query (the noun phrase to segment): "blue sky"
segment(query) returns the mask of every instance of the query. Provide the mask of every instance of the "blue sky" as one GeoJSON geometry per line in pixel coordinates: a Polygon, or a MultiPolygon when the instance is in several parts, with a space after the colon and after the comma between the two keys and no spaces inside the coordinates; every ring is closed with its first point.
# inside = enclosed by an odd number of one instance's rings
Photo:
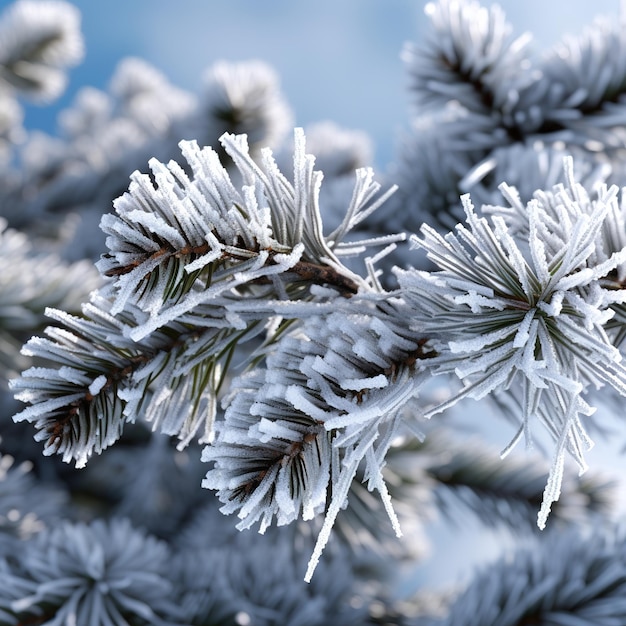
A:
{"type": "MultiPolygon", "coordinates": [[[[164,72],[173,83],[193,91],[198,90],[204,70],[217,59],[238,60],[260,58],[270,63],[279,73],[283,89],[295,112],[298,126],[329,118],[348,128],[364,129],[375,140],[377,164],[384,165],[392,158],[395,139],[408,120],[406,78],[399,55],[405,41],[423,39],[427,29],[423,0],[318,0],[311,2],[292,0],[147,0],[95,2],[91,0],[76,0],[72,3],[82,11],[87,53],[83,64],[72,71],[67,95],[48,110],[28,107],[26,125],[52,130],[57,111],[67,104],[80,86],[89,85],[104,88],[119,61],[126,56],[140,56],[164,72]]],[[[502,0],[500,4],[518,33],[531,30],[538,49],[555,42],[564,32],[577,33],[595,15],[601,12],[617,14],[620,2],[616,0],[502,0]]],[[[6,0],[0,0],[2,9],[11,3],[6,0]]]]}

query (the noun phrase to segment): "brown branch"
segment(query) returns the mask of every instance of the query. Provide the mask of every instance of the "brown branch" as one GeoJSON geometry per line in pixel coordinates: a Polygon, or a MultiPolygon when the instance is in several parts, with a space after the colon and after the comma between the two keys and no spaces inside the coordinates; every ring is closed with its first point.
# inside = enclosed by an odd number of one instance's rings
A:
{"type": "Polygon", "coordinates": [[[355,294],[358,292],[358,285],[350,278],[338,272],[332,267],[320,265],[304,261],[299,261],[291,268],[288,271],[296,274],[303,279],[316,284],[325,284],[337,287],[344,293],[355,294]]]}
{"type": "MultiPolygon", "coordinates": [[[[86,407],[97,397],[93,395],[87,389],[82,397],[70,403],[67,412],[51,418],[51,422],[45,428],[48,435],[48,445],[58,451],[64,439],[64,435],[68,427],[70,428],[74,419],[79,417],[82,412],[86,411],[86,407]]],[[[102,390],[110,388],[116,383],[131,375],[140,365],[149,361],[153,357],[142,354],[128,359],[128,364],[121,367],[112,368],[110,375],[106,376],[106,381],[103,386],[102,390]]]]}
{"type": "MultiPolygon", "coordinates": [[[[288,272],[297,274],[301,279],[318,284],[326,284],[335,286],[345,293],[354,294],[358,292],[358,286],[351,278],[337,272],[334,268],[306,261],[298,261],[288,272]]],[[[121,276],[129,273],[144,263],[157,259],[171,257],[181,258],[187,256],[200,256],[209,252],[210,248],[208,242],[197,246],[186,246],[178,250],[164,246],[143,259],[137,259],[123,266],[111,268],[105,272],[105,276],[110,277],[121,276]]],[[[240,256],[232,252],[222,254],[221,261],[230,259],[243,260],[249,258],[244,255],[240,256]]],[[[269,262],[275,263],[275,258],[278,252],[269,249],[269,262]]],[[[252,252],[258,253],[259,249],[252,252]]]]}
{"type": "MultiPolygon", "coordinates": [[[[144,263],[152,260],[172,254],[172,250],[168,250],[167,248],[161,248],[142,260],[135,260],[125,265],[109,269],[104,274],[108,277],[121,276],[129,273],[144,263]]],[[[111,255],[104,255],[105,258],[111,258],[111,255]]]]}
{"type": "MultiPolygon", "coordinates": [[[[191,332],[178,335],[155,350],[138,354],[127,358],[124,365],[111,368],[106,376],[106,381],[100,391],[108,389],[130,376],[142,365],[146,364],[159,352],[170,351],[183,344],[187,339],[199,336],[199,331],[195,329],[191,332]]],[[[86,412],[88,406],[96,397],[87,389],[82,397],[70,403],[67,412],[52,417],[50,423],[46,424],[45,431],[49,435],[48,443],[57,453],[63,441],[67,428],[71,428],[72,421],[79,417],[81,413],[86,412]]]]}
{"type": "MultiPolygon", "coordinates": [[[[406,353],[403,358],[391,363],[391,365],[380,372],[395,382],[400,371],[405,368],[412,370],[418,361],[435,357],[439,355],[435,350],[426,348],[430,339],[423,338],[418,340],[416,348],[406,353]]],[[[361,404],[367,396],[369,391],[367,388],[356,392],[355,395],[358,404],[361,404]]]]}
{"type": "MultiPolygon", "coordinates": [[[[254,476],[242,484],[234,490],[230,500],[236,499],[243,501],[248,498],[257,488],[272,467],[278,465],[283,468],[289,464],[295,462],[302,461],[304,457],[304,452],[308,446],[318,445],[317,438],[321,435],[327,433],[322,422],[316,421],[312,426],[301,434],[301,438],[294,441],[285,442],[286,446],[285,450],[277,453],[273,456],[265,460],[264,467],[257,472],[254,476]]],[[[270,500],[273,498],[274,488],[273,486],[267,496],[270,500]]],[[[319,458],[319,447],[318,449],[318,460],[319,458]]]]}

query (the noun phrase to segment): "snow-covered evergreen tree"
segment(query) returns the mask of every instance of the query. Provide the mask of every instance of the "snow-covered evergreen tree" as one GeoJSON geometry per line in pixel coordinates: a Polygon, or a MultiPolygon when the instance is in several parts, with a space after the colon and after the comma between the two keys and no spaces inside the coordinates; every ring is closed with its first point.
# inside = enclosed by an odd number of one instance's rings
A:
{"type": "Polygon", "coordinates": [[[368,136],[327,122],[292,130],[292,116],[273,69],[258,61],[210,66],[200,95],[186,93],[141,59],[125,59],[104,92],[86,86],[60,117],[59,137],[23,128],[20,99],[51,100],[62,92],[67,70],[83,56],[79,12],[63,0],[18,0],[0,16],[0,385],[0,624],[136,626],[434,624],[605,626],[626,623],[624,537],[620,528],[619,477],[588,468],[586,451],[610,431],[624,407],[626,314],[626,32],[623,20],[602,19],[540,56],[509,25],[502,10],[469,0],[439,0],[425,5],[433,33],[425,42],[405,47],[413,103],[409,128],[387,173],[374,173],[368,136]],[[427,532],[437,513],[451,525],[471,519],[487,533],[506,534],[514,549],[461,588],[423,589],[400,598],[395,587],[422,567],[429,548],[427,532]],[[510,432],[498,452],[467,432],[483,430],[486,419],[510,432]]]}

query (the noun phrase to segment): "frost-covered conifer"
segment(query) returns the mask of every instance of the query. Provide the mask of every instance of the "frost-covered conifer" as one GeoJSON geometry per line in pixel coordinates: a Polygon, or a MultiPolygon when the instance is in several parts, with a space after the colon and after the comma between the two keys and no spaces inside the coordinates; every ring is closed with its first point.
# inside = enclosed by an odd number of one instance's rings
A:
{"type": "Polygon", "coordinates": [[[22,93],[34,98],[46,100],[57,97],[64,90],[66,79],[64,69],[80,62],[83,55],[83,43],[80,31],[80,15],[78,10],[68,3],[54,0],[20,0],[9,7],[2,17],[0,24],[0,90],[5,91],[22,93]]]}
{"type": "Polygon", "coordinates": [[[588,449],[607,432],[611,409],[621,410],[626,392],[626,226],[624,104],[626,96],[625,31],[617,20],[598,20],[579,38],[568,38],[541,57],[532,52],[529,37],[515,35],[502,10],[470,0],[440,0],[425,5],[433,29],[426,42],[404,48],[413,104],[409,128],[384,179],[372,170],[368,136],[325,122],[289,133],[293,119],[273,69],[259,61],[213,63],[198,96],[181,90],[140,58],[122,61],[105,91],[85,86],[59,118],[58,137],[24,130],[17,97],[58,95],[67,69],[82,55],[77,10],[66,3],[20,0],[0,18],[0,199],[3,226],[0,235],[0,374],[23,407],[4,401],[2,449],[38,462],[13,468],[4,454],[0,487],[0,623],[78,625],[471,624],[625,624],[620,533],[609,529],[620,514],[617,478],[586,471],[588,449]],[[509,530],[515,541],[529,545],[476,577],[464,593],[393,595],[405,568],[415,568],[427,554],[425,531],[439,511],[447,520],[509,530]],[[494,417],[482,412],[504,416],[514,437],[499,439],[502,455],[468,437],[466,431],[494,417]],[[544,454],[509,455],[521,439],[544,454]],[[19,425],[33,433],[37,448],[12,434],[19,425]]]}
{"type": "Polygon", "coordinates": [[[550,159],[554,151],[575,156],[577,169],[586,177],[591,172],[612,172],[612,182],[622,185],[624,174],[624,90],[626,71],[620,51],[626,44],[622,20],[606,16],[596,20],[579,36],[569,36],[542,53],[534,48],[531,33],[517,34],[498,5],[484,6],[475,0],[441,0],[425,4],[432,28],[425,42],[406,44],[403,54],[409,77],[413,108],[409,129],[400,139],[400,157],[393,167],[393,175],[401,190],[377,219],[379,226],[417,232],[423,221],[445,232],[465,217],[458,197],[475,189],[497,193],[497,185],[504,181],[517,186],[526,202],[536,189],[550,189],[563,159],[550,159]]]}
{"type": "Polygon", "coordinates": [[[176,613],[176,605],[171,593],[172,583],[168,578],[169,553],[167,545],[135,529],[125,520],[113,520],[108,522],[96,521],[89,525],[63,523],[43,533],[27,544],[13,570],[15,586],[23,585],[30,589],[11,603],[11,610],[19,620],[62,625],[74,623],[123,626],[129,624],[173,625],[165,616],[176,613]]]}
{"type": "Polygon", "coordinates": [[[571,530],[563,533],[550,533],[540,541],[531,542],[513,555],[505,557],[481,571],[471,583],[455,599],[448,615],[444,619],[419,620],[415,623],[421,626],[519,626],[527,624],[557,624],[565,626],[588,625],[606,626],[622,623],[626,612],[623,593],[626,582],[626,571],[624,567],[624,539],[622,531],[611,528],[597,530],[591,535],[577,533],[571,530]]]}

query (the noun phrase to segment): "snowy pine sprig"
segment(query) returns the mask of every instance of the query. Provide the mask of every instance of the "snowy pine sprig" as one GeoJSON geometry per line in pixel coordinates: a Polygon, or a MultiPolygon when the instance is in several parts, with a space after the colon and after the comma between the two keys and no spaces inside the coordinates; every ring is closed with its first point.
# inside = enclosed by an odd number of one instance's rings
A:
{"type": "Polygon", "coordinates": [[[46,454],[58,453],[82,466],[92,454],[101,452],[120,437],[125,422],[146,419],[157,429],[180,438],[182,447],[199,434],[202,441],[209,442],[220,390],[234,356],[244,342],[256,341],[242,357],[244,362],[264,339],[272,343],[292,320],[282,321],[288,302],[326,301],[375,288],[376,276],[362,278],[342,264],[341,255],[358,253],[374,241],[342,243],[346,234],[384,200],[369,168],[359,171],[344,221],[329,235],[324,234],[318,201],[321,173],[314,170],[314,158],[305,154],[304,134],[296,132],[293,177],[287,178],[278,170],[268,150],[264,152],[262,167],[250,158],[245,137],[224,136],[224,149],[234,161],[243,184],[236,185],[213,149],[183,143],[192,176],[179,165],[152,162],[155,185],[149,176],[135,174],[129,192],[116,203],[117,215],[104,215],[102,223],[110,250],[97,265],[109,282],[84,306],[82,317],[51,310],[48,314],[62,327],[49,327],[46,338],[33,338],[24,349],[29,356],[46,359],[46,366],[28,369],[11,385],[18,398],[31,404],[15,418],[35,423],[46,454]],[[327,285],[333,288],[314,293],[311,285],[327,285]]]}
{"type": "Polygon", "coordinates": [[[626,37],[622,21],[603,16],[597,18],[577,36],[567,35],[551,49],[537,65],[537,78],[520,91],[518,101],[515,106],[517,116],[534,132],[560,132],[561,136],[573,144],[581,144],[592,152],[602,151],[609,153],[616,148],[624,148],[623,126],[626,113],[623,96],[626,91],[626,66],[623,61],[623,52],[626,48],[626,37]]]}
{"type": "Polygon", "coordinates": [[[237,513],[242,528],[285,524],[323,514],[325,518],[306,576],[309,581],[358,471],[368,489],[378,491],[397,534],[401,534],[382,471],[395,436],[418,431],[415,415],[434,415],[464,398],[505,392],[520,400],[522,411],[519,435],[530,434],[529,420],[538,415],[556,442],[556,451],[538,522],[544,526],[552,502],[558,498],[566,451],[584,468],[583,450],[589,443],[582,420],[593,411],[583,396],[590,388],[608,384],[625,393],[626,373],[613,340],[621,335],[607,326],[625,300],[620,281],[626,250],[611,232],[621,221],[616,189],[601,187],[593,201],[573,178],[571,161],[566,165],[566,183],[522,206],[512,187],[502,187],[511,208],[491,208],[491,221],[479,216],[465,196],[466,224],[444,237],[427,226],[416,241],[439,271],[398,270],[399,290],[383,292],[371,259],[366,279],[342,265],[341,254],[358,252],[373,241],[342,243],[347,233],[381,204],[370,170],[361,170],[343,222],[331,234],[324,236],[317,198],[321,179],[304,150],[304,135],[296,133],[293,179],[283,176],[266,150],[259,165],[250,158],[244,138],[226,136],[222,141],[244,182],[239,188],[211,150],[183,144],[191,175],[175,164],[152,163],[153,179],[137,174],[129,192],[116,203],[117,214],[103,218],[110,251],[98,265],[109,281],[77,317],[56,310],[49,315],[65,328],[48,328],[48,338],[33,338],[24,349],[33,357],[45,358],[49,366],[31,368],[12,384],[19,398],[31,404],[15,417],[33,422],[47,454],[58,453],[81,464],[119,439],[125,423],[141,417],[163,432],[180,437],[182,447],[199,434],[207,446],[202,459],[212,464],[202,485],[217,491],[225,513],[237,513]],[[417,407],[415,399],[432,375],[452,374],[464,382],[463,389],[442,405],[417,407]],[[249,342],[246,373],[227,380],[228,365],[244,344],[249,342]],[[224,414],[212,439],[218,396],[228,380],[224,414]]]}
{"type": "Polygon", "coordinates": [[[447,401],[431,409],[427,415],[436,414],[467,396],[479,399],[501,390],[513,393],[520,399],[521,424],[517,439],[525,434],[530,439],[530,421],[537,415],[557,444],[553,464],[538,523],[544,527],[551,503],[558,498],[565,452],[569,452],[584,470],[583,450],[590,445],[582,420],[594,411],[584,398],[586,391],[606,385],[626,396],[626,368],[606,326],[626,297],[621,285],[606,279],[620,270],[626,260],[626,248],[607,250],[605,229],[613,223],[611,216],[619,211],[616,188],[601,190],[593,202],[571,176],[572,163],[566,162],[567,184],[541,194],[522,208],[510,188],[506,194],[513,207],[511,213],[523,211],[529,226],[522,236],[515,237],[503,215],[494,215],[490,221],[476,213],[468,196],[462,198],[468,222],[444,237],[425,224],[421,237],[412,239],[437,267],[437,271],[398,271],[401,291],[414,308],[412,323],[431,338],[438,356],[430,362],[434,374],[452,374],[463,382],[463,389],[447,401]]]}
{"type": "MultiPolygon", "coordinates": [[[[406,329],[402,316],[407,312],[397,310],[392,303],[375,299],[359,303],[352,299],[346,308],[335,302],[333,313],[311,316],[292,334],[281,340],[267,358],[266,365],[234,380],[228,397],[224,421],[218,425],[216,441],[204,451],[203,460],[213,463],[202,485],[217,491],[225,513],[237,513],[242,529],[258,522],[262,531],[275,520],[279,525],[324,514],[325,518],[307,575],[310,579],[340,510],[345,506],[351,484],[361,466],[368,489],[378,491],[398,535],[400,531],[382,473],[385,456],[395,436],[407,426],[401,411],[417,394],[425,379],[423,362],[432,356],[427,342],[418,334],[406,329]]],[[[411,417],[409,429],[418,430],[411,417]]]]}
{"type": "MultiPolygon", "coordinates": [[[[369,211],[368,203],[379,188],[368,174],[358,180],[353,202],[341,232],[330,240],[323,234],[318,202],[321,173],[314,171],[314,158],[306,155],[303,132],[297,131],[294,153],[293,183],[279,171],[269,150],[264,151],[261,167],[250,157],[246,136],[223,136],[223,148],[233,160],[243,180],[241,188],[236,186],[212,148],[199,149],[193,141],[180,144],[193,175],[189,177],[181,166],[172,162],[166,166],[153,160],[151,165],[156,186],[148,175],[133,174],[129,192],[115,202],[117,215],[105,215],[102,221],[109,251],[98,264],[103,275],[116,278],[109,291],[114,299],[112,313],[121,312],[128,302],[150,313],[150,325],[133,333],[138,340],[149,331],[202,303],[213,302],[234,289],[272,282],[279,274],[291,275],[295,281],[329,283],[351,294],[364,286],[364,281],[340,262],[336,249],[343,235],[362,219],[360,212],[369,211]]],[[[276,297],[283,297],[287,286],[277,289],[276,297]]]]}
{"type": "MultiPolygon", "coordinates": [[[[296,131],[294,146],[278,144],[292,120],[272,71],[261,63],[215,64],[198,98],[172,86],[159,72],[137,59],[122,62],[107,93],[87,88],[61,117],[61,138],[28,135],[23,151],[19,95],[54,96],[61,88],[66,68],[80,57],[77,13],[60,2],[21,0],[0,19],[0,203],[8,222],[64,246],[68,259],[101,253],[105,237],[92,237],[101,215],[127,187],[127,173],[150,162],[102,223],[110,248],[98,266],[106,283],[79,311],[75,297],[95,285],[96,273],[21,245],[27,240],[0,225],[0,361],[10,373],[38,360],[11,387],[28,405],[15,419],[30,422],[45,451],[82,466],[95,454],[107,453],[81,473],[42,462],[36,479],[2,455],[0,468],[0,624],[167,626],[364,624],[433,625],[415,616],[444,598],[389,607],[388,575],[422,556],[420,518],[432,502],[474,515],[487,525],[503,521],[517,527],[540,508],[540,525],[552,516],[542,541],[489,567],[460,595],[441,625],[624,624],[624,533],[599,530],[608,499],[609,484],[586,477],[573,488],[562,458],[570,453],[583,469],[587,434],[605,428],[592,414],[599,392],[621,411],[626,384],[622,355],[626,333],[626,195],[608,183],[623,184],[625,41],[623,22],[598,22],[580,38],[567,39],[539,61],[527,56],[527,37],[515,38],[500,8],[486,9],[473,0],[437,0],[426,6],[436,32],[428,46],[406,53],[418,110],[396,174],[403,188],[389,203],[368,168],[352,171],[370,159],[359,138],[330,125],[317,129],[317,160],[306,154],[303,133],[296,131]],[[555,443],[552,471],[529,456],[501,459],[463,437],[451,442],[437,437],[443,420],[428,418],[471,396],[491,401],[520,426],[505,454],[524,436],[530,444],[540,423],[555,443]],[[424,219],[438,226],[412,238],[430,271],[398,269],[393,292],[379,262],[390,250],[362,259],[369,246],[395,244],[397,235],[355,242],[355,232],[417,231],[424,219]],[[68,505],[50,488],[57,478],[67,479],[73,496],[68,505]],[[554,531],[581,520],[594,523],[593,534],[554,531]],[[72,524],[84,512],[130,518],[72,524]],[[236,532],[232,516],[241,530],[257,525],[266,536],[236,532]],[[43,334],[28,341],[19,360],[15,349],[33,332],[43,334]],[[44,306],[51,326],[40,331],[44,306]]],[[[412,268],[417,256],[410,252],[397,262],[412,268]]]]}
{"type": "Polygon", "coordinates": [[[142,624],[174,626],[169,617],[178,613],[172,593],[173,584],[169,577],[170,552],[168,545],[134,528],[126,519],[114,519],[109,521],[97,520],[89,524],[65,522],[39,535],[25,546],[18,563],[13,569],[10,590],[14,598],[10,605],[13,615],[19,619],[19,623],[38,622],[44,624],[100,624],[104,626],[142,624]]]}
{"type": "Polygon", "coordinates": [[[583,146],[591,152],[622,147],[624,138],[618,127],[623,124],[624,106],[621,98],[626,88],[626,67],[619,52],[626,44],[621,22],[606,18],[597,19],[580,36],[567,36],[538,60],[530,54],[529,45],[531,38],[528,33],[516,37],[500,6],[494,5],[488,8],[473,0],[440,0],[427,3],[425,10],[432,23],[432,30],[425,46],[407,45],[403,53],[419,115],[430,109],[436,109],[454,101],[467,110],[491,120],[495,142],[506,138],[509,143],[520,142],[532,135],[546,135],[583,146]],[[617,132],[614,138],[606,130],[614,128],[617,132]]]}
{"type": "Polygon", "coordinates": [[[488,8],[473,0],[441,0],[426,4],[425,11],[432,23],[432,30],[425,46],[406,45],[402,58],[407,66],[417,109],[439,107],[452,99],[456,99],[472,112],[490,116],[495,111],[506,109],[512,99],[512,92],[528,71],[528,46],[530,39],[528,34],[517,37],[512,37],[512,29],[499,5],[493,5],[488,8]]]}
{"type": "Polygon", "coordinates": [[[57,97],[66,85],[65,68],[77,64],[83,57],[83,42],[80,30],[80,13],[72,4],[57,0],[36,1],[30,0],[20,0],[12,5],[2,16],[0,23],[0,90],[14,90],[39,99],[48,100],[57,97]]]}
{"type": "Polygon", "coordinates": [[[550,533],[481,569],[464,591],[452,602],[447,614],[443,619],[415,620],[421,626],[519,626],[530,624],[558,624],[564,626],[580,626],[584,625],[605,626],[623,623],[626,616],[623,592],[626,582],[626,570],[624,566],[625,543],[623,530],[600,527],[586,533],[573,529],[558,533],[550,533]]]}
{"type": "Polygon", "coordinates": [[[395,201],[410,210],[393,208],[378,217],[382,226],[391,218],[394,227],[416,232],[423,220],[443,231],[451,227],[450,221],[463,220],[463,212],[458,203],[459,194],[470,192],[477,201],[476,186],[494,193],[502,180],[518,185],[523,192],[549,188],[553,182],[545,165],[554,149],[575,155],[580,170],[608,167],[617,183],[623,178],[623,151],[626,141],[623,129],[626,112],[623,95],[626,88],[626,70],[620,52],[626,44],[621,21],[599,18],[579,36],[568,36],[541,56],[530,53],[528,35],[514,36],[499,6],[486,7],[473,0],[440,0],[426,4],[432,30],[425,44],[406,46],[404,56],[416,106],[409,133],[403,140],[395,177],[402,191],[395,201]],[[502,171],[508,163],[514,175],[502,171]]]}
{"type": "Polygon", "coordinates": [[[48,316],[64,327],[47,327],[45,338],[34,337],[24,346],[23,353],[37,359],[45,359],[47,367],[35,366],[24,371],[21,377],[10,382],[17,399],[31,404],[13,418],[17,421],[26,420],[33,423],[38,432],[34,438],[44,442],[44,455],[61,454],[66,463],[73,460],[82,467],[93,453],[100,453],[120,438],[125,422],[145,419],[162,432],[179,437],[183,446],[195,437],[208,442],[216,409],[216,396],[224,376],[221,361],[228,362],[237,344],[253,337],[263,329],[256,324],[234,330],[222,319],[226,312],[223,308],[198,308],[194,317],[188,315],[153,332],[139,343],[127,336],[148,316],[132,307],[114,316],[110,313],[111,301],[94,295],[93,301],[83,307],[84,317],[72,316],[61,311],[49,309],[48,316]]]}

